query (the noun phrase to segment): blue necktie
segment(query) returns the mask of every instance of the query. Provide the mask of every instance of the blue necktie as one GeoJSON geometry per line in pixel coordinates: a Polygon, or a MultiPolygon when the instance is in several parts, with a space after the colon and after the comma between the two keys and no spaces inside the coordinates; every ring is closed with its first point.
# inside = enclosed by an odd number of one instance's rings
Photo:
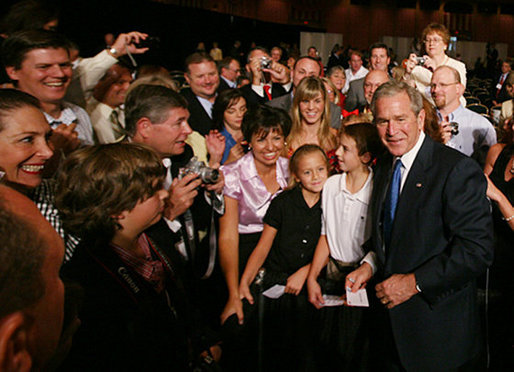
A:
{"type": "Polygon", "coordinates": [[[399,197],[400,193],[401,177],[401,171],[402,163],[400,159],[398,159],[394,166],[393,172],[389,189],[386,197],[384,209],[384,219],[383,223],[384,229],[384,239],[386,251],[388,251],[389,245],[390,244],[392,228],[399,197]]]}

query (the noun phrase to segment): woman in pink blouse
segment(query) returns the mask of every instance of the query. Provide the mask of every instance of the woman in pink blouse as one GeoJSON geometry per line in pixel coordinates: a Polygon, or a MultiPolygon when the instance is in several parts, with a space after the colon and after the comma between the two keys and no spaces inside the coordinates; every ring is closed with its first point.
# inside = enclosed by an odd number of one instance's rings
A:
{"type": "Polygon", "coordinates": [[[227,318],[235,314],[239,324],[243,324],[243,315],[242,304],[238,290],[240,277],[250,255],[257,243],[263,228],[262,220],[272,199],[287,186],[289,176],[287,159],[280,156],[284,148],[284,139],[288,134],[291,124],[290,118],[285,111],[265,106],[259,106],[245,115],[242,125],[243,136],[249,142],[249,151],[237,161],[221,167],[225,177],[225,186],[224,190],[226,210],[224,216],[220,218],[220,227],[219,246],[220,264],[225,276],[229,294],[228,301],[221,315],[221,323],[225,322],[227,318]]]}

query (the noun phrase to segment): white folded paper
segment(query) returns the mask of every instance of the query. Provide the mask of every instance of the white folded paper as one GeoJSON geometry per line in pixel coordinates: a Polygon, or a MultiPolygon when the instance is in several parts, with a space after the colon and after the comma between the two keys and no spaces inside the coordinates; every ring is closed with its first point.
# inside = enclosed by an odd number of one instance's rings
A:
{"type": "Polygon", "coordinates": [[[274,299],[280,298],[284,293],[285,289],[285,286],[283,285],[276,284],[268,289],[262,293],[263,295],[269,298],[274,299]]]}
{"type": "Polygon", "coordinates": [[[365,289],[361,289],[354,293],[348,290],[346,290],[346,300],[348,304],[348,305],[352,306],[365,307],[369,307],[369,303],[366,290],[365,289]]]}
{"type": "Polygon", "coordinates": [[[324,294],[323,296],[324,304],[323,306],[327,307],[342,306],[344,305],[344,301],[341,297],[341,296],[332,295],[328,295],[324,294]]]}

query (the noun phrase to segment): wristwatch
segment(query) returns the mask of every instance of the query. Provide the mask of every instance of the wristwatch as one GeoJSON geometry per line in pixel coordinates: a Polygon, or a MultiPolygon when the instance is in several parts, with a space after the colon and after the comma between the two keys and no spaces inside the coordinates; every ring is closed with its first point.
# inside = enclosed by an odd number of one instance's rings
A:
{"type": "Polygon", "coordinates": [[[118,52],[115,48],[111,47],[108,51],[108,53],[112,55],[112,56],[116,58],[118,54],[118,52]]]}

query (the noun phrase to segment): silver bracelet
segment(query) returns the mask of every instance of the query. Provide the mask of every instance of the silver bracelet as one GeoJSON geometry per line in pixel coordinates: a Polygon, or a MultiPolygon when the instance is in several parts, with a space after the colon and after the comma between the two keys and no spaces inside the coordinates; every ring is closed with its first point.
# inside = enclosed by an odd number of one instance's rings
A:
{"type": "Polygon", "coordinates": [[[503,220],[507,222],[509,222],[514,219],[514,215],[511,216],[506,218],[507,217],[502,217],[503,220]]]}

